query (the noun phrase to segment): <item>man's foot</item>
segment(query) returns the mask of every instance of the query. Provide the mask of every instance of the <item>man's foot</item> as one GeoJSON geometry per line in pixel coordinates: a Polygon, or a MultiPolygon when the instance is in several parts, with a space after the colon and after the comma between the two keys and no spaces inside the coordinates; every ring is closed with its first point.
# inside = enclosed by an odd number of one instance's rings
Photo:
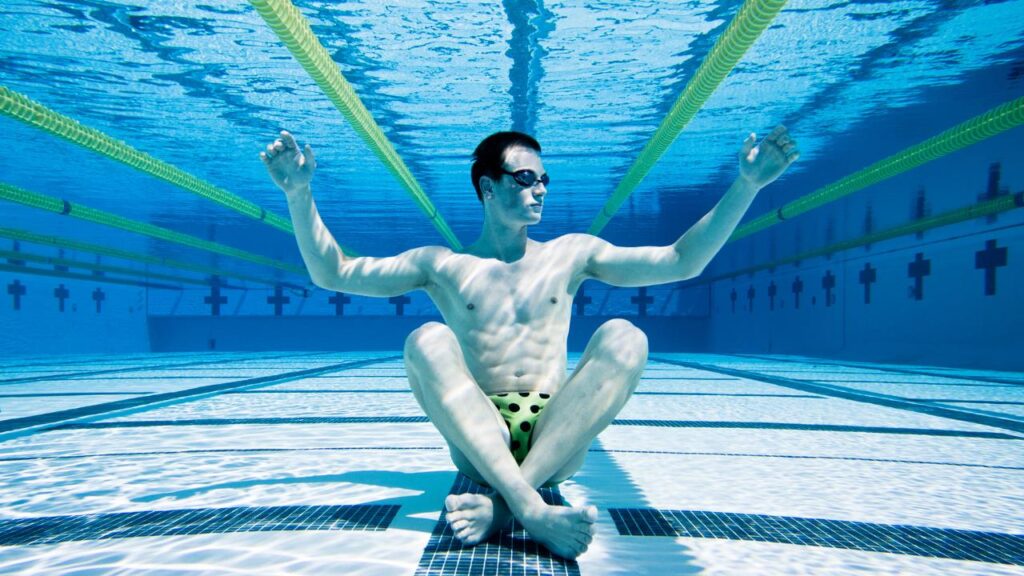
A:
{"type": "Polygon", "coordinates": [[[463,543],[467,545],[475,545],[489,538],[492,534],[505,527],[511,519],[511,515],[503,500],[496,494],[482,494],[467,493],[456,495],[450,495],[445,499],[446,518],[456,537],[463,543]]]}
{"type": "Polygon", "coordinates": [[[532,538],[543,544],[556,555],[572,559],[586,551],[592,540],[598,511],[592,506],[579,508],[547,505],[545,504],[526,513],[518,519],[532,538]]]}

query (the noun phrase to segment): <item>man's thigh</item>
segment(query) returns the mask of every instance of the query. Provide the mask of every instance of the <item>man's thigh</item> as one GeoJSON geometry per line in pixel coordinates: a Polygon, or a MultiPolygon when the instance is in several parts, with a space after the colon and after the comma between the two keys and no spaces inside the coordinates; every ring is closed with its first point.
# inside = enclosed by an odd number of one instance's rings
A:
{"type": "MultiPolygon", "coordinates": [[[[488,485],[470,461],[456,446],[446,439],[449,449],[452,462],[456,465],[457,469],[471,479],[480,484],[486,486],[488,485]]],[[[503,435],[505,450],[508,450],[511,443],[511,437],[506,423],[494,405],[490,403],[489,407],[494,415],[496,424],[503,435]]],[[[497,455],[488,454],[484,457],[497,457],[497,455]]]]}

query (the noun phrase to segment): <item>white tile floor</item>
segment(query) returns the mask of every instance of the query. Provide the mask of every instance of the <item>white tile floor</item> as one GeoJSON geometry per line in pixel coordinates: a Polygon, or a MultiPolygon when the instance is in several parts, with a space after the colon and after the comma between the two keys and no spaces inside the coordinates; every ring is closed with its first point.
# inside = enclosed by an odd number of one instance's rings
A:
{"type": "MultiPolygon", "coordinates": [[[[0,574],[223,574],[415,574],[455,474],[440,436],[428,422],[351,423],[339,422],[298,423],[288,419],[315,417],[402,417],[423,415],[408,390],[398,352],[364,354],[188,354],[110,357],[0,359],[0,574]],[[11,544],[9,528],[19,519],[187,509],[335,505],[398,505],[398,512],[386,530],[289,530],[116,538],[93,537],[54,544],[11,544]],[[189,389],[360,361],[368,363],[301,378],[285,378],[198,397],[188,395],[189,389]],[[173,401],[126,410],[114,405],[83,418],[63,411],[167,392],[184,394],[173,401]],[[127,395],[25,396],[70,393],[135,392],[127,395]],[[51,428],[75,422],[117,426],[51,428]],[[224,419],[275,419],[265,423],[224,419]]],[[[1024,382],[1021,374],[825,362],[804,358],[653,354],[642,383],[619,419],[672,421],[674,426],[613,424],[597,439],[580,474],[560,487],[569,504],[594,504],[601,510],[596,541],[570,570],[583,574],[1024,574],[1024,385],[970,379],[974,376],[1024,382]],[[964,530],[1018,535],[1000,563],[912,555],[890,546],[883,551],[704,537],[622,536],[607,511],[612,508],[706,511],[964,530]],[[898,407],[880,405],[869,395],[852,399],[834,395],[837,390],[925,400],[948,411],[926,414],[921,401],[898,407]],[[810,390],[791,388],[790,382],[828,386],[810,390]],[[1017,404],[962,404],[954,400],[1013,402],[1017,404]]],[[[50,529],[60,534],[63,521],[54,520],[50,529]]]]}

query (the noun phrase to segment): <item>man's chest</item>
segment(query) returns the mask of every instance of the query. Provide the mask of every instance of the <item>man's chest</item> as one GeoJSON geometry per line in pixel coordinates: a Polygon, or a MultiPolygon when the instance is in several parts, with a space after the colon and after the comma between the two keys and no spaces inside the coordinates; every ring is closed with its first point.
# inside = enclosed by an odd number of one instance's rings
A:
{"type": "Polygon", "coordinates": [[[438,303],[446,313],[470,314],[520,323],[539,319],[558,312],[568,306],[575,291],[574,268],[570,262],[537,258],[525,259],[512,263],[468,257],[463,266],[451,266],[437,283],[438,303]]]}

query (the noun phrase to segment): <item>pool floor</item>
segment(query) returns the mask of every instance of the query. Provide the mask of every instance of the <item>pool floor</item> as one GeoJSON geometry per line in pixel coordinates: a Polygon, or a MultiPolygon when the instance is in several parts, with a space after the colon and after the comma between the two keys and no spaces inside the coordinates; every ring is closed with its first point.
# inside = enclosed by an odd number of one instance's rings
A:
{"type": "Polygon", "coordinates": [[[611,426],[594,441],[582,471],[543,496],[552,503],[598,506],[597,535],[589,550],[575,562],[554,558],[519,529],[502,532],[478,547],[462,548],[440,518],[445,495],[480,488],[455,471],[442,438],[424,416],[408,388],[400,351],[369,353],[194,353],[2,358],[0,367],[0,573],[7,574],[833,574],[1024,574],[1024,374],[921,366],[887,365],[799,357],[652,353],[638,390],[611,426]]]}

